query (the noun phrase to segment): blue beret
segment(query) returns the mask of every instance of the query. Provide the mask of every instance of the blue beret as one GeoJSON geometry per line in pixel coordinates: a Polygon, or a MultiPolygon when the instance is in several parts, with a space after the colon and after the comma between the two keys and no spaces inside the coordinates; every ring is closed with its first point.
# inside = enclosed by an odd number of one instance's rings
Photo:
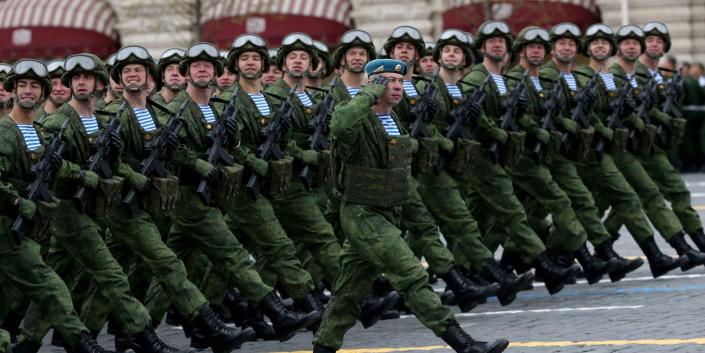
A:
{"type": "Polygon", "coordinates": [[[381,73],[395,73],[403,75],[406,75],[407,71],[407,65],[403,62],[398,60],[390,59],[376,59],[369,62],[365,65],[365,71],[368,76],[381,73]]]}

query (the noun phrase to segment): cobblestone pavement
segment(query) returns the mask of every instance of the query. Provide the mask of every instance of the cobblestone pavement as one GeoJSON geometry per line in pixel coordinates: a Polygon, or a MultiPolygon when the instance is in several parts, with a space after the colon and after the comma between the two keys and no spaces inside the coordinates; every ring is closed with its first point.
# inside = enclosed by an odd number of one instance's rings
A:
{"type": "MultiPolygon", "coordinates": [[[[646,264],[619,283],[610,283],[607,279],[590,287],[583,280],[551,297],[540,283],[533,291],[521,293],[516,301],[508,307],[501,307],[494,298],[467,314],[458,313],[457,319],[476,339],[489,340],[504,337],[513,342],[507,352],[513,353],[580,352],[608,352],[631,353],[654,352],[705,352],[705,334],[702,329],[705,315],[705,267],[694,268],[686,273],[677,271],[656,280],[652,278],[646,264]]],[[[433,352],[453,352],[444,343],[416,320],[412,315],[396,320],[382,321],[366,331],[359,324],[347,333],[343,352],[354,353],[433,352]]],[[[244,345],[241,352],[311,352],[311,332],[302,332],[288,342],[257,342],[244,345]]],[[[705,210],[705,174],[684,175],[692,192],[693,202],[702,217],[705,210]]],[[[188,344],[180,328],[162,325],[158,329],[159,335],[168,343],[184,349],[188,344]]],[[[624,234],[616,244],[617,251],[626,256],[643,256],[634,241],[623,228],[624,234]]],[[[112,336],[102,333],[98,340],[106,347],[113,348],[112,336]]],[[[49,345],[49,335],[40,353],[63,351],[49,345]]],[[[670,255],[676,254],[662,239],[658,239],[659,245],[670,255]]],[[[437,283],[436,289],[440,290],[442,285],[437,283]]]]}

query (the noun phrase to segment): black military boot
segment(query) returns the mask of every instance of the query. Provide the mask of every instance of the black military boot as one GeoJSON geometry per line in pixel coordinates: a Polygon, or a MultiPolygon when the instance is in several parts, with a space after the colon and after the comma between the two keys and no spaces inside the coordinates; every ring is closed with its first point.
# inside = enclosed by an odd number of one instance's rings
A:
{"type": "MultiPolygon", "coordinates": [[[[325,310],[324,306],[318,299],[316,295],[315,290],[311,290],[303,299],[298,300],[294,302],[294,309],[303,313],[318,312],[322,315],[325,310]]],[[[311,331],[316,332],[321,320],[310,325],[309,328],[311,331]]]]}
{"type": "Polygon", "coordinates": [[[360,320],[364,328],[366,329],[372,326],[381,319],[381,316],[393,308],[402,297],[395,291],[390,291],[385,295],[380,297],[371,295],[369,295],[364,299],[360,305],[360,320]]]}
{"type": "Polygon", "coordinates": [[[696,232],[690,234],[690,236],[692,240],[700,251],[701,252],[705,252],[705,232],[703,228],[699,228],[696,232]]]}
{"type": "Polygon", "coordinates": [[[438,276],[430,267],[426,269],[428,276],[429,280],[429,284],[431,284],[432,285],[437,283],[438,281],[438,276]]]}
{"type": "Polygon", "coordinates": [[[656,243],[653,236],[652,236],[639,245],[647,258],[650,266],[653,278],[656,278],[684,265],[689,260],[685,255],[678,258],[672,258],[662,253],[656,243]]]}
{"type": "Polygon", "coordinates": [[[526,272],[519,276],[517,276],[510,272],[505,271],[494,259],[491,259],[483,269],[483,277],[489,281],[499,283],[500,288],[497,294],[497,297],[502,307],[510,304],[516,299],[517,293],[532,286],[532,282],[535,276],[530,272],[526,272]]]}
{"type": "Polygon", "coordinates": [[[629,260],[620,256],[613,248],[612,244],[612,240],[608,239],[601,243],[602,244],[595,245],[595,257],[605,260],[610,260],[615,261],[616,265],[614,269],[608,273],[612,282],[616,282],[625,277],[627,273],[632,272],[644,264],[643,260],[638,258],[637,259],[629,260]]]}
{"type": "Polygon", "coordinates": [[[265,321],[262,312],[250,305],[247,310],[247,314],[245,319],[242,325],[243,328],[249,327],[253,329],[257,335],[257,338],[266,341],[277,340],[277,336],[275,331],[273,327],[265,321]]]}
{"type": "Polygon", "coordinates": [[[560,267],[554,264],[548,257],[545,252],[538,255],[533,264],[536,270],[536,275],[542,277],[546,285],[548,292],[552,295],[557,293],[563,289],[566,279],[576,275],[580,269],[578,265],[572,265],[569,267],[560,267]]]}
{"type": "Polygon", "coordinates": [[[181,326],[184,322],[185,321],[182,315],[179,314],[175,307],[171,306],[170,306],[167,311],[165,321],[166,324],[173,326],[181,326]]]}
{"type": "Polygon", "coordinates": [[[2,320],[0,327],[6,331],[10,334],[12,340],[16,342],[16,340],[21,331],[20,326],[21,323],[24,318],[24,312],[19,313],[15,310],[11,310],[2,320]]]}
{"type": "Polygon", "coordinates": [[[41,347],[41,343],[33,340],[27,339],[20,339],[16,344],[12,345],[11,350],[14,353],[37,353],[41,347]]]}
{"type": "MultiPolygon", "coordinates": [[[[575,256],[573,252],[567,251],[555,251],[550,254],[549,259],[557,266],[563,268],[567,268],[575,265],[575,256]]],[[[571,285],[576,284],[578,277],[583,277],[582,269],[579,269],[575,274],[568,277],[564,280],[564,284],[571,285]]]]}
{"type": "Polygon", "coordinates": [[[471,310],[476,306],[482,302],[488,297],[496,295],[499,290],[499,285],[493,283],[486,286],[479,286],[473,283],[463,275],[456,265],[447,273],[439,275],[453,292],[455,295],[455,299],[462,312],[467,312],[471,310]]]}
{"type": "Polygon", "coordinates": [[[293,337],[298,329],[306,328],[320,321],[322,316],[322,312],[314,311],[307,313],[300,313],[286,308],[281,300],[275,292],[269,292],[260,303],[260,307],[265,315],[270,319],[279,340],[283,342],[293,337]]]}
{"type": "Polygon", "coordinates": [[[239,327],[242,326],[243,323],[247,314],[248,307],[248,303],[246,299],[238,290],[233,288],[227,292],[225,297],[222,302],[225,307],[229,309],[232,320],[235,325],[239,327]]]}
{"type": "Polygon", "coordinates": [[[94,338],[88,333],[81,333],[75,346],[70,349],[66,349],[67,353],[111,353],[98,344],[94,338]]]}
{"type": "Polygon", "coordinates": [[[669,239],[668,242],[677,252],[679,256],[683,256],[687,257],[687,262],[681,266],[681,271],[686,271],[695,267],[701,265],[705,264],[705,253],[700,252],[692,248],[686,241],[684,232],[681,231],[677,234],[669,239]]]}
{"type": "Polygon", "coordinates": [[[452,320],[446,330],[440,336],[456,353],[499,353],[504,351],[508,347],[509,343],[506,339],[499,339],[492,343],[484,342],[475,340],[467,333],[463,330],[455,320],[452,320]]]}
{"type": "MultiPolygon", "coordinates": [[[[131,348],[131,340],[128,334],[121,330],[117,330],[114,335],[114,341],[115,351],[118,353],[128,352],[131,348]]],[[[97,334],[94,338],[97,338],[97,334]]]]}
{"type": "Polygon", "coordinates": [[[336,353],[336,350],[331,348],[326,347],[314,344],[313,349],[313,353],[336,353]]]}
{"type": "Polygon", "coordinates": [[[192,349],[180,350],[173,347],[169,346],[160,339],[153,328],[149,327],[144,330],[130,336],[129,345],[132,350],[136,353],[192,353],[196,351],[192,349]]]}
{"type": "Polygon", "coordinates": [[[575,255],[578,261],[583,268],[583,272],[588,284],[593,284],[599,282],[603,276],[603,275],[608,274],[617,267],[617,261],[612,259],[606,260],[602,260],[595,257],[590,253],[585,243],[579,249],[575,251],[575,255]]]}
{"type": "Polygon", "coordinates": [[[62,336],[57,330],[53,330],[52,335],[51,341],[51,345],[55,346],[56,347],[64,347],[65,345],[65,341],[62,336]]]}
{"type": "Polygon", "coordinates": [[[239,349],[242,344],[246,342],[256,340],[256,333],[250,328],[237,329],[226,326],[217,316],[212,310],[209,304],[204,304],[199,308],[198,313],[192,324],[193,328],[191,340],[191,347],[198,349],[212,348],[214,353],[227,353],[234,349],[239,349]]]}

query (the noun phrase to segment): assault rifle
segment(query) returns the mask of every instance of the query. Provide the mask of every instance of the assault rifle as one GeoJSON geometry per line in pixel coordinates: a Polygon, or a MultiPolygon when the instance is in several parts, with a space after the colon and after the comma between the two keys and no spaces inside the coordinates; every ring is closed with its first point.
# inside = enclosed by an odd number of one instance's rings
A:
{"type": "MultiPolygon", "coordinates": [[[[571,111],[571,120],[575,121],[580,129],[588,129],[592,127],[588,117],[591,107],[594,102],[595,92],[598,86],[598,81],[599,73],[595,72],[592,76],[587,75],[578,71],[574,71],[573,73],[590,78],[586,85],[581,89],[576,98],[576,105],[571,111]]],[[[569,134],[564,134],[561,138],[559,148],[562,153],[567,154],[569,147],[569,134]]]]}
{"type": "MultiPolygon", "coordinates": [[[[52,195],[48,188],[48,184],[53,181],[56,173],[61,166],[51,162],[58,158],[60,161],[65,145],[62,139],[63,133],[68,124],[68,118],[63,123],[58,132],[52,139],[42,157],[35,165],[31,167],[30,172],[35,175],[34,181],[30,184],[27,199],[36,203],[40,201],[49,202],[53,201],[52,195]]],[[[22,241],[28,226],[31,221],[20,214],[16,219],[12,226],[11,230],[15,242],[19,245],[22,241]]]]}
{"type": "Polygon", "coordinates": [[[667,70],[674,73],[674,74],[670,83],[665,93],[665,101],[662,108],[663,112],[675,118],[682,118],[682,113],[678,107],[678,102],[680,101],[683,90],[683,77],[681,71],[671,70],[667,70]]]}
{"type": "MultiPolygon", "coordinates": [[[[220,163],[231,166],[235,163],[233,156],[227,150],[234,138],[228,131],[227,127],[228,121],[235,124],[237,123],[236,112],[237,114],[236,104],[239,99],[239,87],[234,90],[233,95],[230,101],[224,101],[217,98],[211,98],[212,101],[221,102],[227,102],[227,106],[224,109],[223,113],[218,121],[216,126],[211,131],[210,136],[212,143],[207,152],[207,162],[217,167],[220,163]]],[[[211,188],[211,181],[205,178],[201,178],[196,190],[197,195],[205,205],[210,205],[211,188]]]]}
{"type": "MultiPolygon", "coordinates": [[[[560,115],[563,105],[562,99],[563,91],[563,86],[560,81],[556,81],[553,88],[550,93],[548,99],[545,101],[544,106],[545,113],[540,122],[540,127],[549,132],[556,130],[553,120],[560,115]]],[[[538,164],[540,164],[542,159],[544,146],[543,142],[537,141],[530,152],[532,159],[538,164]]]]}
{"type": "Polygon", "coordinates": [[[423,94],[416,105],[411,109],[410,113],[413,120],[410,131],[410,136],[414,138],[424,138],[431,137],[426,125],[433,119],[431,108],[437,89],[435,83],[439,77],[437,72],[431,81],[423,77],[423,79],[428,81],[428,83],[423,94]]]}
{"type": "MultiPolygon", "coordinates": [[[[528,70],[525,70],[511,94],[505,105],[505,113],[500,118],[500,122],[499,127],[505,130],[505,131],[514,132],[518,131],[518,126],[516,121],[519,102],[524,95],[526,90],[526,78],[528,74],[528,70]]],[[[489,153],[494,163],[499,163],[501,155],[500,146],[499,142],[493,141],[488,150],[489,153]]]]}
{"type": "MultiPolygon", "coordinates": [[[[620,128],[624,127],[621,120],[624,110],[624,106],[626,103],[627,99],[632,93],[633,87],[629,79],[625,78],[623,87],[620,91],[618,96],[611,105],[612,112],[607,119],[607,127],[611,129],[620,128]]],[[[607,142],[605,137],[601,136],[595,148],[599,161],[604,154],[607,142]]],[[[629,140],[633,139],[631,132],[629,138],[629,140]]]]}
{"type": "MultiPolygon", "coordinates": [[[[655,77],[651,77],[643,90],[639,95],[640,104],[637,110],[637,116],[643,120],[646,124],[654,124],[650,118],[649,113],[656,104],[658,99],[658,84],[656,81],[655,77]]],[[[658,122],[654,125],[657,125],[656,136],[663,147],[665,145],[667,137],[667,132],[662,124],[658,122]]]]}
{"type": "MultiPolygon", "coordinates": [[[[178,139],[178,134],[182,124],[180,118],[187,106],[188,100],[185,100],[179,107],[176,113],[171,112],[168,108],[148,98],[148,103],[171,116],[166,126],[162,127],[158,135],[149,145],[149,154],[138,166],[138,171],[142,174],[148,177],[165,177],[169,174],[161,162],[169,151],[169,142],[170,136],[176,136],[178,139]]],[[[133,187],[131,187],[122,202],[127,208],[131,215],[138,208],[139,191],[133,187]]]]}
{"type": "MultiPolygon", "coordinates": [[[[308,139],[309,145],[309,149],[316,151],[326,150],[330,149],[330,144],[326,137],[330,129],[329,125],[330,123],[331,115],[335,102],[332,92],[332,89],[328,91],[312,87],[307,87],[312,89],[327,92],[321,103],[317,108],[314,119],[311,122],[310,126],[314,132],[308,139]]],[[[311,190],[313,179],[313,168],[306,164],[299,175],[299,178],[307,190],[311,190]]],[[[331,83],[331,87],[334,87],[337,79],[337,76],[331,83]]]]}
{"type": "MultiPolygon", "coordinates": [[[[126,108],[127,101],[123,100],[107,127],[103,130],[94,143],[95,150],[94,154],[89,157],[87,170],[97,173],[102,178],[111,178],[113,174],[110,164],[115,161],[119,153],[113,145],[111,139],[113,133],[120,133],[121,125],[120,117],[126,108]]],[[[85,213],[88,196],[88,191],[86,187],[82,185],[78,189],[73,198],[75,205],[80,213],[85,213]]]]}
{"type": "MultiPolygon", "coordinates": [[[[290,118],[293,108],[291,100],[295,93],[298,85],[294,85],[290,90],[287,97],[283,99],[282,105],[275,115],[271,122],[262,130],[262,134],[266,137],[264,143],[259,146],[258,151],[258,158],[268,161],[273,159],[278,160],[286,156],[279,146],[282,135],[290,128],[290,118]]],[[[260,195],[260,184],[259,175],[253,172],[246,185],[246,187],[252,197],[255,198],[260,195]]]]}

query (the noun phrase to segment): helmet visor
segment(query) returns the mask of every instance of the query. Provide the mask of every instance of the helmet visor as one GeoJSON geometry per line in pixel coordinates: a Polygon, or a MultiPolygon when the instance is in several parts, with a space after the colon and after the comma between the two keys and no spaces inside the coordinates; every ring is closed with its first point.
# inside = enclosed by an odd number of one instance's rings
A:
{"type": "Polygon", "coordinates": [[[466,33],[462,31],[454,29],[450,29],[445,31],[440,35],[439,40],[448,40],[453,38],[462,43],[468,44],[469,45],[471,44],[470,39],[466,33]]]}
{"type": "Polygon", "coordinates": [[[507,23],[500,21],[491,21],[486,23],[482,26],[481,33],[486,35],[490,35],[496,32],[499,32],[503,34],[509,34],[511,32],[507,23]]]}
{"type": "Polygon", "coordinates": [[[13,68],[9,65],[8,64],[0,63],[0,73],[9,74],[12,69],[13,68]]]}
{"type": "Polygon", "coordinates": [[[656,21],[653,21],[648,23],[643,26],[643,31],[647,33],[649,32],[656,31],[667,36],[669,33],[668,29],[664,23],[656,21]]]}
{"type": "Polygon", "coordinates": [[[219,50],[213,45],[209,43],[196,43],[189,48],[184,56],[191,58],[195,58],[200,56],[205,55],[213,59],[219,59],[219,50]]]}
{"type": "Polygon", "coordinates": [[[586,34],[588,36],[593,36],[600,32],[601,32],[606,35],[613,35],[613,33],[612,29],[608,26],[604,24],[596,24],[591,26],[587,29],[586,34]]]}
{"type": "Polygon", "coordinates": [[[64,66],[65,62],[64,60],[52,60],[54,61],[50,61],[47,65],[46,64],[48,72],[52,73],[58,70],[64,70],[64,66]]]}
{"type": "Polygon", "coordinates": [[[152,60],[151,56],[148,51],[144,48],[139,46],[127,46],[122,48],[117,52],[116,56],[116,60],[121,61],[125,60],[132,56],[141,60],[152,60]]]}
{"type": "Polygon", "coordinates": [[[175,56],[179,58],[181,58],[185,55],[185,51],[181,49],[175,48],[170,48],[172,49],[168,49],[161,54],[160,59],[161,60],[169,59],[170,58],[175,56]]]}
{"type": "Polygon", "coordinates": [[[78,54],[79,55],[74,55],[67,58],[64,66],[66,71],[72,71],[79,67],[87,71],[91,71],[97,68],[96,62],[94,61],[92,57],[86,55],[78,54]]]}
{"type": "Polygon", "coordinates": [[[25,75],[31,71],[35,75],[39,77],[48,77],[48,73],[47,68],[45,64],[37,60],[33,59],[23,59],[15,63],[13,67],[13,72],[17,75],[25,75]]]}
{"type": "Polygon", "coordinates": [[[257,47],[266,47],[264,39],[260,36],[255,34],[244,34],[239,36],[234,40],[232,44],[232,48],[239,48],[244,46],[249,43],[250,44],[257,47]]]}
{"type": "Polygon", "coordinates": [[[621,27],[618,31],[618,36],[623,37],[630,36],[630,35],[639,37],[643,37],[644,36],[644,32],[643,31],[640,27],[633,25],[626,25],[621,27]]]}
{"type": "Polygon", "coordinates": [[[295,44],[296,42],[300,42],[305,45],[309,46],[313,46],[313,40],[309,35],[302,33],[291,33],[284,37],[282,41],[282,46],[286,45],[287,46],[295,44]]]}
{"type": "Polygon", "coordinates": [[[414,40],[421,40],[422,37],[420,33],[416,28],[409,26],[399,26],[393,30],[390,36],[391,38],[396,39],[403,38],[405,35],[414,40]]]}
{"type": "Polygon", "coordinates": [[[570,23],[561,23],[557,25],[552,29],[553,33],[558,36],[571,35],[575,37],[580,37],[581,33],[580,29],[574,24],[570,23]]]}
{"type": "Polygon", "coordinates": [[[550,41],[549,40],[549,34],[545,29],[541,28],[534,28],[527,30],[524,34],[524,39],[528,41],[542,40],[546,42],[550,41]]]}
{"type": "Polygon", "coordinates": [[[371,36],[367,32],[359,30],[352,30],[343,34],[341,38],[341,43],[345,44],[349,44],[357,40],[369,45],[373,44],[371,36]]]}
{"type": "Polygon", "coordinates": [[[319,41],[314,41],[314,45],[318,51],[319,51],[323,53],[329,53],[328,47],[323,43],[319,41]]]}

